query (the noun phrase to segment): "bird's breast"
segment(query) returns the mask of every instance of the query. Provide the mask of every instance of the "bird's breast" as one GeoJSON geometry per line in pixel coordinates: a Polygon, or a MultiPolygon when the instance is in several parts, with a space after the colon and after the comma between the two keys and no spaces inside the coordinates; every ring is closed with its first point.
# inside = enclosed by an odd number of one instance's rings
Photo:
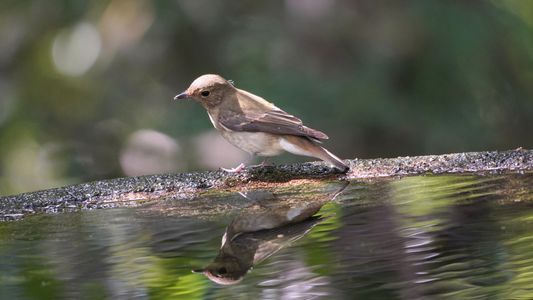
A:
{"type": "Polygon", "coordinates": [[[272,134],[260,132],[240,132],[234,131],[220,130],[222,136],[232,144],[237,147],[249,153],[254,155],[265,156],[272,156],[280,154],[283,150],[280,145],[278,136],[272,134]]]}

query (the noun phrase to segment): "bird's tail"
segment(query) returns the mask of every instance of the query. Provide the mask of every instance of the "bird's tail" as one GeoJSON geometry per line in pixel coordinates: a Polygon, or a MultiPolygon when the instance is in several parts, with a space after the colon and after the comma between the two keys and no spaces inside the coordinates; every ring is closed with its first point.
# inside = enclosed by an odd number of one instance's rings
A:
{"type": "Polygon", "coordinates": [[[322,147],[316,142],[310,139],[305,137],[295,136],[289,136],[287,135],[282,138],[280,143],[283,149],[288,152],[299,155],[309,156],[318,158],[329,163],[343,172],[347,172],[350,167],[339,158],[330,152],[326,149],[322,147]]]}

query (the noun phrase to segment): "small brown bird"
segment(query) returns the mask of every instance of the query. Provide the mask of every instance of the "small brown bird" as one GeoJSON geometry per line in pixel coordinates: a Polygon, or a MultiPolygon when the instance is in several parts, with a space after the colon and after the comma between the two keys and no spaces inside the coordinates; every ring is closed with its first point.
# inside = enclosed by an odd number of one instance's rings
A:
{"type": "MultiPolygon", "coordinates": [[[[327,135],[320,131],[304,126],[300,119],[289,114],[262,98],[246,91],[236,88],[233,83],[218,75],[208,74],[201,76],[194,81],[186,91],[174,97],[174,100],[191,98],[197,101],[206,109],[212,123],[225,139],[235,146],[253,155],[264,156],[274,156],[286,151],[294,154],[314,157],[324,160],[345,173],[349,168],[343,161],[324,148],[320,146],[321,140],[329,139],[327,135]]],[[[242,163],[238,167],[225,171],[234,172],[240,171],[245,167],[242,163]]]]}

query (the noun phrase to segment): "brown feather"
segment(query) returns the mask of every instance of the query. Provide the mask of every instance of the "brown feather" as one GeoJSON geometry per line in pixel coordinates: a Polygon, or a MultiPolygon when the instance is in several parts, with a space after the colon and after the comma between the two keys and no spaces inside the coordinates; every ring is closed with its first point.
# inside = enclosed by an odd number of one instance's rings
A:
{"type": "Polygon", "coordinates": [[[302,136],[320,140],[328,139],[328,136],[323,132],[304,126],[302,121],[298,118],[285,112],[269,102],[258,96],[242,90],[237,90],[237,98],[231,102],[236,101],[236,103],[231,103],[232,109],[224,109],[219,111],[218,120],[223,126],[232,131],[265,132],[269,133],[302,136]]]}
{"type": "MultiPolygon", "coordinates": [[[[350,167],[339,158],[324,148],[317,144],[317,142],[307,138],[292,136],[288,136],[284,136],[283,138],[286,142],[290,143],[292,148],[298,152],[303,152],[301,153],[293,153],[297,154],[310,156],[318,158],[323,160],[335,166],[339,169],[343,171],[347,171],[350,167]]],[[[292,152],[288,149],[285,150],[292,152]]]]}

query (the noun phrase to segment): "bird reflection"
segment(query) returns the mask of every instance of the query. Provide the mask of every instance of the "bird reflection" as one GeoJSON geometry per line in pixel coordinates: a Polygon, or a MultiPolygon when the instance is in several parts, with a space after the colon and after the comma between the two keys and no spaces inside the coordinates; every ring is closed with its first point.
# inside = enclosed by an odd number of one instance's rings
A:
{"type": "MultiPolygon", "coordinates": [[[[203,269],[193,270],[193,272],[201,273],[214,282],[223,285],[230,285],[239,283],[252,267],[304,236],[316,225],[325,219],[319,216],[314,216],[326,202],[335,197],[340,191],[336,193],[327,199],[316,199],[305,202],[293,203],[279,203],[272,194],[268,196],[262,195],[263,200],[253,200],[257,203],[233,219],[226,229],[222,238],[221,247],[215,259],[203,269]]],[[[251,200],[249,195],[243,195],[251,200]]]]}

